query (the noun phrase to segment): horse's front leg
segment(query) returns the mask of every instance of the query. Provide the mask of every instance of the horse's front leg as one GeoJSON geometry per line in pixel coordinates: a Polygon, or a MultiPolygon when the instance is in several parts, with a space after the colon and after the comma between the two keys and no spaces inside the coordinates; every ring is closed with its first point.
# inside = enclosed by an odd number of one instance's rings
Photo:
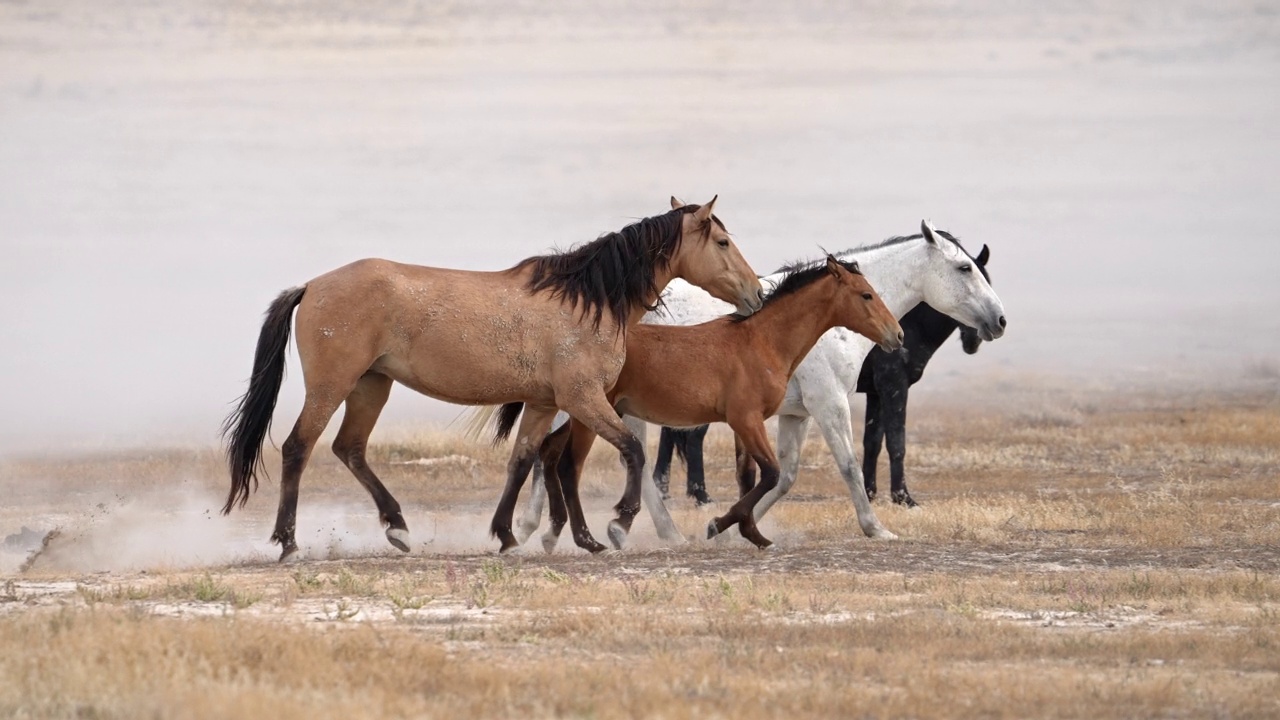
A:
{"type": "Polygon", "coordinates": [[[687,466],[687,494],[695,500],[698,506],[711,504],[713,500],[706,491],[704,462],[703,461],[703,448],[705,437],[709,428],[709,424],[684,432],[686,468],[687,466]]]}
{"type": "Polygon", "coordinates": [[[862,461],[864,480],[864,487],[869,499],[874,500],[877,493],[877,485],[876,478],[878,457],[881,450],[884,437],[884,425],[881,414],[880,395],[874,391],[870,391],[866,393],[866,402],[863,441],[864,454],[862,461]]]}
{"type": "Polygon", "coordinates": [[[890,460],[891,484],[891,499],[893,503],[910,507],[917,507],[918,503],[911,497],[905,482],[905,459],[906,447],[905,432],[907,401],[907,391],[905,390],[886,414],[885,440],[890,460]]]}
{"type": "Polygon", "coordinates": [[[734,525],[738,525],[740,533],[759,548],[763,549],[771,545],[771,541],[764,537],[756,525],[754,510],[760,499],[777,486],[779,474],[779,462],[769,442],[762,417],[753,416],[730,423],[736,434],[736,445],[744,455],[753,459],[760,469],[760,481],[741,497],[724,516],[713,519],[708,526],[707,538],[712,538],[734,525]]]}
{"type": "Polygon", "coordinates": [[[505,552],[520,545],[511,530],[515,506],[521,489],[528,476],[556,412],[555,407],[539,407],[526,404],[507,469],[507,482],[491,523],[490,533],[501,540],[500,552],[505,552]]]}

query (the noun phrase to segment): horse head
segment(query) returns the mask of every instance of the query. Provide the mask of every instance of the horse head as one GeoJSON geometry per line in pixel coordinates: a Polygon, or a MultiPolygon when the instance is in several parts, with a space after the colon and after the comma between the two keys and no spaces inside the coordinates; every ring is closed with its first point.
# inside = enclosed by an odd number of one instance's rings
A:
{"type": "Polygon", "coordinates": [[[944,231],[938,231],[927,221],[922,221],[921,232],[928,245],[928,269],[921,273],[924,302],[971,329],[980,340],[990,341],[1002,336],[1007,325],[1002,303],[990,285],[983,265],[967,253],[955,238],[944,231]]]}
{"type": "Polygon", "coordinates": [[[681,241],[668,261],[672,274],[702,288],[718,299],[734,305],[738,314],[749,315],[759,309],[763,302],[763,291],[756,273],[745,260],[722,222],[713,213],[717,197],[704,205],[685,205],[672,196],[671,203],[673,212],[682,212],[681,241]]]}

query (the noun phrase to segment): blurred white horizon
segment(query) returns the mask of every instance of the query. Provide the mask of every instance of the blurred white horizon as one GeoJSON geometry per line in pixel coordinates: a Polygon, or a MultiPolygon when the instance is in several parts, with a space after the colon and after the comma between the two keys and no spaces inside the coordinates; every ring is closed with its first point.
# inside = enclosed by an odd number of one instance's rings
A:
{"type": "MultiPolygon", "coordinates": [[[[665,211],[669,194],[699,203],[719,194],[718,211],[758,273],[787,261],[917,230],[923,217],[958,235],[971,250],[991,246],[993,279],[1010,319],[1008,335],[971,358],[950,347],[939,354],[922,391],[988,377],[1195,377],[1224,384],[1253,368],[1280,368],[1280,254],[1272,216],[1280,202],[1280,5],[1254,2],[1038,3],[633,3],[602,10],[589,3],[398,4],[337,1],[287,4],[0,3],[0,271],[0,388],[8,409],[0,421],[0,453],[67,443],[83,446],[215,440],[218,423],[245,386],[262,311],[278,291],[367,255],[438,266],[494,269],[665,211]]],[[[460,410],[398,388],[386,413],[391,424],[449,420],[460,410]]],[[[296,363],[279,402],[277,434],[291,423],[302,393],[296,363]]]]}

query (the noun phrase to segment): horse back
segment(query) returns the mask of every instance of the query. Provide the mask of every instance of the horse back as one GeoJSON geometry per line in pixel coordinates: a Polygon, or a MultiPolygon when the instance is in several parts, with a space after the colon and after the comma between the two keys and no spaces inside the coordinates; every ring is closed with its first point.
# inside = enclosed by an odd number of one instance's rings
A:
{"type": "Polygon", "coordinates": [[[556,380],[566,375],[610,379],[622,366],[623,342],[612,323],[602,323],[598,334],[575,310],[546,292],[530,293],[526,274],[518,269],[482,272],[412,265],[367,258],[311,280],[297,314],[296,339],[306,375],[359,375],[373,369],[429,396],[462,404],[497,404],[515,400],[553,402],[556,380]]]}

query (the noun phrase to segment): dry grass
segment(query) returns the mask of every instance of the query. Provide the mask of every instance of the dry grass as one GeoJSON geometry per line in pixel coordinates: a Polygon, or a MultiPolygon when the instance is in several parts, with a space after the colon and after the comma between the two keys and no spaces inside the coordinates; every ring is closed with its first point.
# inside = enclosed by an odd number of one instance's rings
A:
{"type": "MultiPolygon", "coordinates": [[[[914,410],[909,476],[922,510],[876,505],[882,521],[904,539],[886,544],[859,537],[846,491],[819,440],[810,440],[800,481],[764,526],[779,548],[762,554],[738,540],[591,557],[564,546],[557,555],[397,554],[392,551],[284,566],[264,562],[86,575],[39,567],[0,586],[0,715],[22,717],[660,716],[1275,717],[1280,674],[1280,403],[1273,394],[1063,396],[1049,392],[982,415],[940,402],[914,410]]],[[[4,527],[71,512],[65,505],[166,487],[176,477],[221,493],[221,462],[203,450],[17,461],[4,467],[4,527]],[[60,485],[58,498],[29,489],[31,477],[60,485]]],[[[498,487],[504,455],[430,433],[377,447],[375,464],[407,508],[485,513],[498,487]],[[475,457],[476,465],[422,467],[391,462],[458,454],[475,457]]],[[[373,517],[367,500],[342,467],[317,453],[302,502],[339,502],[373,517]]],[[[617,492],[616,458],[603,449],[592,460],[586,497],[601,512],[617,492]]],[[[730,496],[730,446],[722,433],[709,446],[711,492],[730,496]]],[[[690,534],[706,523],[707,513],[675,501],[676,520],[690,534]]],[[[267,486],[238,523],[269,516],[274,497],[267,486]]]]}

